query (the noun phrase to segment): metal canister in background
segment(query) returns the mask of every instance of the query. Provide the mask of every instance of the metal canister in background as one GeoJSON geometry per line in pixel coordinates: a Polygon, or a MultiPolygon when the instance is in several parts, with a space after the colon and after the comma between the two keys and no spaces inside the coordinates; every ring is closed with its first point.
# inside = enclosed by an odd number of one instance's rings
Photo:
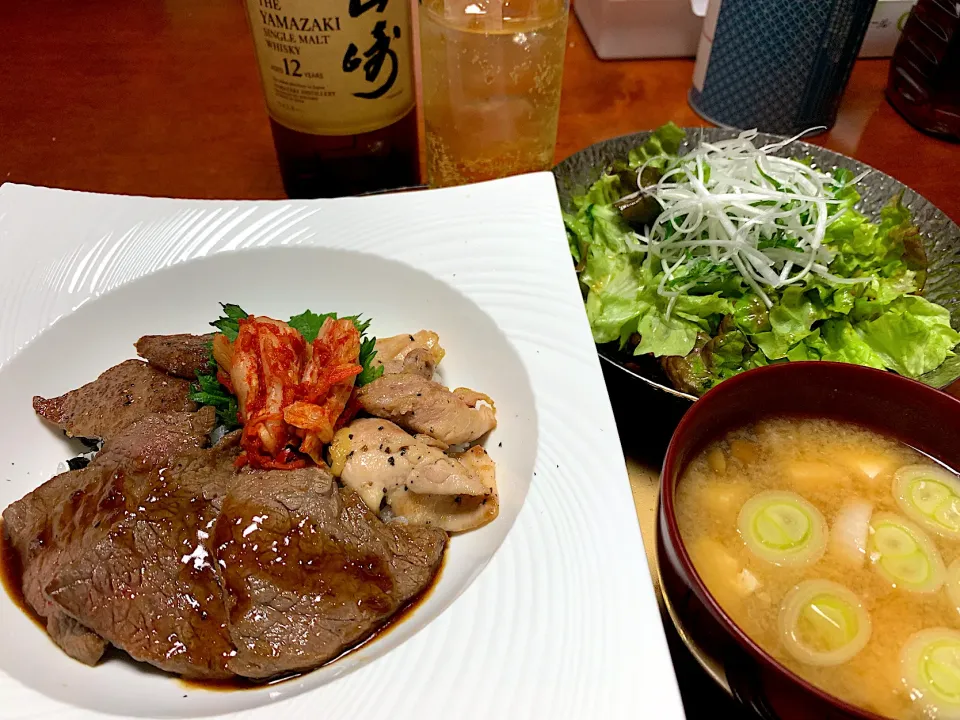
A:
{"type": "Polygon", "coordinates": [[[689,103],[699,115],[718,125],[742,129],[753,128],[772,133],[792,135],[816,126],[831,127],[835,121],[840,102],[877,0],[710,0],[698,51],[689,103]]]}

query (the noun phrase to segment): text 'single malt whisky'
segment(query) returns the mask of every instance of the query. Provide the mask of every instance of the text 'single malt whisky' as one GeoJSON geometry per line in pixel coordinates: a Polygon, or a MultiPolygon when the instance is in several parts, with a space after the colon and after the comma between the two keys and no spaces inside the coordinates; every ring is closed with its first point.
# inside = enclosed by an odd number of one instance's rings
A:
{"type": "Polygon", "coordinates": [[[285,189],[291,198],[332,197],[414,185],[418,183],[418,151],[410,9],[409,0],[245,0],[251,27],[273,135],[285,189]]]}

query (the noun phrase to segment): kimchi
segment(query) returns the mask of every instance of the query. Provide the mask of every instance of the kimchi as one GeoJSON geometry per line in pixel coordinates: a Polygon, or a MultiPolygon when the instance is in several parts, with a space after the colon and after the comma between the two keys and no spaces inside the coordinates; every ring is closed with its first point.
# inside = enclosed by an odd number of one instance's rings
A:
{"type": "Polygon", "coordinates": [[[240,465],[248,464],[257,468],[293,468],[306,466],[308,457],[323,466],[322,448],[331,441],[336,430],[356,413],[356,404],[351,402],[356,378],[362,369],[359,359],[361,343],[360,333],[352,319],[326,318],[314,341],[308,342],[299,331],[284,322],[261,316],[249,316],[238,321],[238,334],[232,342],[223,334],[215,335],[213,347],[220,382],[237,396],[242,431],[240,465]]]}

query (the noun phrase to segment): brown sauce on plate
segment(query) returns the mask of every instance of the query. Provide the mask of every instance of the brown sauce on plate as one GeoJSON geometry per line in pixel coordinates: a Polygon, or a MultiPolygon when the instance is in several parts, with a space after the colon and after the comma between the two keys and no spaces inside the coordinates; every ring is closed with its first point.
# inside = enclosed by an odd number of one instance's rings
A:
{"type": "MultiPolygon", "coordinates": [[[[447,553],[445,549],[440,565],[430,585],[401,608],[382,626],[361,642],[347,649],[341,654],[318,667],[325,667],[370,644],[387,634],[405,620],[409,618],[432,593],[437,585],[445,567],[447,553]]],[[[277,677],[263,682],[258,682],[240,677],[236,677],[223,680],[201,680],[180,678],[180,683],[188,688],[210,691],[225,691],[253,690],[290,681],[313,672],[311,670],[277,677]]]]}
{"type": "Polygon", "coordinates": [[[0,583],[13,603],[28,617],[45,631],[46,624],[27,602],[23,594],[22,569],[19,556],[4,532],[2,520],[0,520],[0,583]]]}

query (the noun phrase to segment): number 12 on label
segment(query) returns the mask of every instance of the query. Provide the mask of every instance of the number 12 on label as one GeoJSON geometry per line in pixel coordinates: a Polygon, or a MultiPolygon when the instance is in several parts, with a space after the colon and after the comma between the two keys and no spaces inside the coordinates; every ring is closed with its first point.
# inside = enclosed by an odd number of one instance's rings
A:
{"type": "Polygon", "coordinates": [[[286,75],[294,77],[303,77],[300,71],[301,65],[299,61],[300,60],[284,58],[283,61],[284,71],[286,75]]]}

